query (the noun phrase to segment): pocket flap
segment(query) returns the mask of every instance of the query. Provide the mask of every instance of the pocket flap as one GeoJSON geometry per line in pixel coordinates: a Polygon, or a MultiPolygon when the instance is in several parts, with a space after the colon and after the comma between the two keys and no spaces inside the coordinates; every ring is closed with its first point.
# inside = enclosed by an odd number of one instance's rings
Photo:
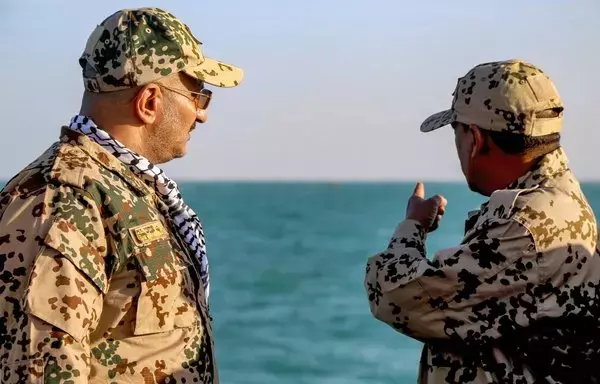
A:
{"type": "Polygon", "coordinates": [[[92,281],[84,276],[79,268],[68,258],[56,255],[55,250],[44,247],[42,252],[37,256],[30,275],[28,286],[25,292],[25,311],[73,337],[77,342],[81,342],[90,331],[95,328],[102,310],[103,296],[92,281]]]}
{"type": "Polygon", "coordinates": [[[40,384],[44,384],[44,359],[40,358],[36,358],[7,364],[4,363],[0,364],[0,378],[2,378],[1,383],[17,383],[40,384]]]}
{"type": "Polygon", "coordinates": [[[153,281],[162,276],[164,278],[172,273],[188,267],[188,263],[184,260],[174,254],[168,233],[160,221],[153,221],[129,228],[129,233],[133,241],[133,255],[139,264],[141,270],[147,281],[153,281]]]}
{"type": "Polygon", "coordinates": [[[151,282],[161,279],[167,278],[174,273],[187,268],[189,265],[185,260],[175,254],[172,248],[171,242],[167,239],[154,242],[148,245],[134,248],[133,255],[138,263],[146,281],[151,282]]]}
{"type": "Polygon", "coordinates": [[[91,280],[98,289],[105,294],[108,289],[107,278],[105,268],[105,260],[107,248],[104,232],[94,233],[94,230],[98,231],[103,227],[97,225],[91,226],[89,231],[87,231],[87,237],[72,223],[63,219],[57,218],[51,225],[44,239],[45,244],[59,252],[71,261],[75,267],[91,280]]]}
{"type": "Polygon", "coordinates": [[[188,286],[187,271],[189,264],[174,251],[169,239],[162,239],[134,249],[134,254],[145,280],[140,282],[141,291],[137,304],[136,320],[133,333],[137,335],[149,334],[169,331],[175,328],[191,326],[195,320],[194,313],[194,306],[185,292],[189,292],[188,286]]]}

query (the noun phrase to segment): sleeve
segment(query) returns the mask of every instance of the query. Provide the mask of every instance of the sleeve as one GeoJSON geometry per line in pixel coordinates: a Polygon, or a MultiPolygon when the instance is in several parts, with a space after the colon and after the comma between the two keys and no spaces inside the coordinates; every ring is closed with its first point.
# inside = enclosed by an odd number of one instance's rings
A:
{"type": "Polygon", "coordinates": [[[426,258],[424,229],[417,221],[407,220],[398,225],[387,250],[370,257],[366,265],[365,285],[371,311],[374,317],[391,326],[398,331],[423,342],[448,339],[464,343],[483,343],[509,332],[519,326],[526,326],[536,314],[533,287],[537,281],[535,244],[532,236],[524,226],[513,220],[497,220],[488,224],[463,242],[460,246],[439,251],[431,261],[426,258]]]}
{"type": "Polygon", "coordinates": [[[11,205],[3,217],[0,230],[12,239],[11,234],[20,233],[22,239],[11,243],[13,252],[20,252],[25,263],[20,267],[24,276],[22,294],[18,295],[18,290],[7,296],[15,321],[9,324],[8,332],[15,341],[11,350],[5,343],[1,348],[4,356],[10,356],[2,373],[7,383],[20,382],[53,383],[58,382],[87,383],[90,370],[90,333],[96,328],[102,309],[103,295],[107,289],[106,262],[106,241],[100,212],[92,199],[82,193],[67,187],[58,187],[42,194],[11,205]]]}

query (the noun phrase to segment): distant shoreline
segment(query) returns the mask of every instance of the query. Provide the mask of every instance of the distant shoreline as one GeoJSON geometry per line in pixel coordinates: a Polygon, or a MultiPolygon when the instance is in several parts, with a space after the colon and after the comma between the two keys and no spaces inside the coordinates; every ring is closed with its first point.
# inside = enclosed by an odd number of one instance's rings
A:
{"type": "MultiPolygon", "coordinates": [[[[179,185],[188,184],[301,184],[305,185],[310,184],[319,185],[317,184],[332,185],[354,185],[358,184],[385,185],[402,185],[413,184],[418,180],[334,180],[326,180],[317,179],[313,180],[293,179],[258,179],[254,180],[250,179],[223,179],[205,180],[201,179],[197,180],[191,179],[181,179],[173,178],[179,185]]],[[[420,179],[425,185],[452,185],[465,184],[464,180],[434,180],[420,179]]],[[[600,184],[600,179],[596,180],[578,180],[583,185],[593,185],[600,184]]],[[[0,186],[4,186],[8,181],[8,179],[0,179],[0,186]]]]}

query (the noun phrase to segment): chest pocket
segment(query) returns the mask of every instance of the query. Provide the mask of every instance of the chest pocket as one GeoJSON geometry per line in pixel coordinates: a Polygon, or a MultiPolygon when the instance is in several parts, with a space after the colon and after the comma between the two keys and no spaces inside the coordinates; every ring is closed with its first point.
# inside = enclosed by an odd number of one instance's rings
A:
{"type": "Polygon", "coordinates": [[[191,282],[188,269],[189,265],[183,256],[182,251],[177,248],[159,220],[128,229],[133,241],[133,255],[141,272],[140,287],[141,288],[137,303],[136,318],[133,333],[137,335],[141,335],[165,332],[178,328],[191,327],[195,325],[196,315],[196,309],[191,282]]]}

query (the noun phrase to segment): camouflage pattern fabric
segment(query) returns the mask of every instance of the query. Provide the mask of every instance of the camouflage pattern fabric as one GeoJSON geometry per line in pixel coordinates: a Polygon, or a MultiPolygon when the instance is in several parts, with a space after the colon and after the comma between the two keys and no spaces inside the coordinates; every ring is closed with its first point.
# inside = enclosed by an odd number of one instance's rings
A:
{"type": "Polygon", "coordinates": [[[545,118],[536,116],[539,112],[554,108],[564,108],[561,99],[555,86],[549,77],[539,67],[518,59],[478,64],[464,76],[459,78],[454,92],[451,109],[437,113],[427,118],[421,125],[421,132],[429,132],[455,122],[474,124],[483,129],[500,132],[506,132],[536,136],[542,136],[562,131],[562,113],[556,118],[545,118]]]}
{"type": "Polygon", "coordinates": [[[162,202],[158,207],[172,227],[180,234],[191,254],[199,259],[199,268],[206,299],[208,300],[210,292],[209,266],[204,233],[201,221],[195,212],[185,202],[176,182],[168,177],[162,169],[139,154],[129,149],[104,130],[97,126],[93,119],[83,115],[77,115],[72,118],[68,127],[73,130],[85,134],[90,139],[101,146],[129,167],[132,172],[146,182],[155,192],[162,202]]]}
{"type": "Polygon", "coordinates": [[[239,85],[243,77],[242,69],[204,56],[200,48],[202,43],[192,34],[191,30],[174,15],[159,8],[146,7],[142,8],[121,10],[106,18],[90,35],[79,61],[83,74],[85,88],[92,92],[110,92],[144,85],[164,77],[181,71],[203,82],[220,87],[233,87],[239,85]]]}
{"type": "Polygon", "coordinates": [[[595,217],[577,181],[567,165],[567,157],[560,147],[544,157],[537,168],[524,175],[507,188],[494,192],[480,210],[471,213],[466,223],[464,239],[457,247],[441,250],[433,255],[426,253],[426,233],[418,221],[406,220],[399,224],[387,248],[369,258],[366,268],[365,286],[372,314],[398,331],[424,343],[419,376],[419,383],[527,383],[600,383],[600,300],[600,255],[596,250],[598,232],[595,217]]]}
{"type": "Polygon", "coordinates": [[[172,231],[164,217],[157,209],[159,199],[156,193],[114,156],[85,136],[64,127],[59,141],[10,181],[0,194],[0,383],[218,383],[211,323],[197,263],[176,231],[172,231]]]}

